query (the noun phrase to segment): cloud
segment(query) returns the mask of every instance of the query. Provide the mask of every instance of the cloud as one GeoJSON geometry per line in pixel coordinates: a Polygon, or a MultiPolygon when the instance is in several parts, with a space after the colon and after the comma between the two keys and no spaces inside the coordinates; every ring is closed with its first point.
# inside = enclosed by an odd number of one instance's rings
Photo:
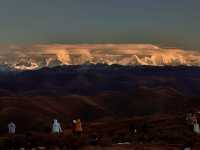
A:
{"type": "Polygon", "coordinates": [[[86,62],[97,63],[117,64],[126,65],[159,65],[157,66],[166,65],[186,65],[190,66],[194,65],[196,66],[200,66],[200,51],[187,50],[172,48],[163,48],[156,45],[148,44],[39,44],[37,45],[32,45],[20,46],[16,45],[0,46],[0,57],[9,64],[16,63],[22,58],[25,58],[41,67],[46,66],[50,63],[49,61],[57,60],[66,65],[75,64],[81,64],[86,62]]]}

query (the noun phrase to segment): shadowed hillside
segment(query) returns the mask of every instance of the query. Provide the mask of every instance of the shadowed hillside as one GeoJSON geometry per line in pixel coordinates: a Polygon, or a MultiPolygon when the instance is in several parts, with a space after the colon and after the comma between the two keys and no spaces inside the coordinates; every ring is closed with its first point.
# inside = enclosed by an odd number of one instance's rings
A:
{"type": "Polygon", "coordinates": [[[186,67],[182,66],[176,67],[165,67],[125,66],[113,65],[111,66],[99,64],[97,65],[65,66],[53,68],[44,68],[40,70],[19,72],[0,72],[0,111],[2,130],[5,130],[5,124],[10,120],[14,120],[19,123],[22,120],[28,120],[26,126],[28,128],[41,123],[45,128],[53,118],[58,118],[66,122],[67,122],[74,118],[79,117],[86,121],[89,121],[103,119],[126,118],[136,116],[141,116],[157,114],[162,114],[178,112],[186,112],[193,109],[197,110],[200,103],[198,99],[200,91],[200,68],[196,67],[186,67]]]}

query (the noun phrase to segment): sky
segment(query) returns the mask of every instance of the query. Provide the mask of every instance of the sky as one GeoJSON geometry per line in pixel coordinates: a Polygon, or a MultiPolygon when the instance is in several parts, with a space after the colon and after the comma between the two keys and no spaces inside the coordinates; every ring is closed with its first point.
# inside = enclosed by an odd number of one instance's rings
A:
{"type": "Polygon", "coordinates": [[[44,44],[89,43],[149,43],[163,46],[164,47],[173,47],[196,50],[200,50],[200,1],[198,0],[0,0],[0,44],[44,44]]]}

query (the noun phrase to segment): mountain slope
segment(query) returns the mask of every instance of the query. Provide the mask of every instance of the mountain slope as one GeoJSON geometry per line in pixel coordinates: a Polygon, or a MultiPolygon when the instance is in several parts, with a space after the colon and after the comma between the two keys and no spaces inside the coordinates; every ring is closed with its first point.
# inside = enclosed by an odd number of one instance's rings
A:
{"type": "Polygon", "coordinates": [[[6,123],[10,120],[14,120],[20,124],[23,120],[27,120],[26,128],[30,128],[39,123],[45,125],[53,119],[58,118],[66,122],[78,117],[88,121],[101,119],[128,118],[134,116],[140,116],[171,113],[185,113],[185,112],[193,109],[198,110],[200,105],[199,96],[200,98],[200,68],[196,67],[187,67],[183,66],[175,67],[162,67],[144,66],[132,67],[134,66],[106,65],[99,64],[97,65],[90,65],[66,66],[51,68],[45,68],[33,71],[13,72],[0,72],[0,113],[2,129],[4,129],[6,123]]]}

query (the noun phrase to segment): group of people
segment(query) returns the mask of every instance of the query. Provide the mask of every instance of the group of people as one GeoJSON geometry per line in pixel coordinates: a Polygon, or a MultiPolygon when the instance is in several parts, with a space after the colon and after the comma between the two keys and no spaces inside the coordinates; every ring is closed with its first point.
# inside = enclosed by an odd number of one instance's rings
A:
{"type": "MultiPolygon", "coordinates": [[[[83,131],[82,124],[80,119],[75,119],[77,120],[73,120],[73,126],[72,130],[73,134],[78,135],[76,136],[80,136],[81,135],[83,131]]],[[[52,133],[57,134],[59,134],[63,132],[61,125],[57,119],[55,119],[53,120],[52,129],[52,133]]],[[[16,126],[14,122],[10,122],[8,125],[8,133],[11,134],[15,134],[16,130],[16,126]]]]}
{"type": "Polygon", "coordinates": [[[197,117],[195,113],[189,113],[186,115],[186,119],[187,123],[193,131],[194,132],[198,134],[200,134],[200,129],[197,117]]]}

